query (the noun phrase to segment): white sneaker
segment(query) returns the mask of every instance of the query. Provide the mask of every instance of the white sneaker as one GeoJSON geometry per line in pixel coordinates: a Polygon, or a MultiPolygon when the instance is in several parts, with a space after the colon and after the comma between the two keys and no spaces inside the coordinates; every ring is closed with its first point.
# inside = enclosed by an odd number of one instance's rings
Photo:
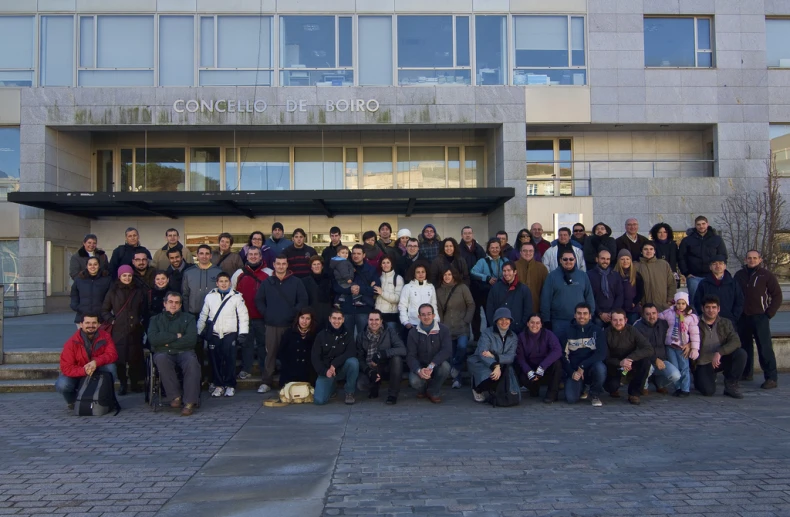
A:
{"type": "Polygon", "coordinates": [[[223,395],[224,391],[225,390],[221,387],[216,387],[213,391],[211,395],[213,397],[220,397],[223,395]]]}
{"type": "Polygon", "coordinates": [[[238,377],[241,380],[245,380],[251,376],[248,372],[242,370],[242,371],[239,372],[238,377]]]}
{"type": "Polygon", "coordinates": [[[261,384],[258,389],[258,393],[266,393],[270,391],[271,391],[271,387],[266,384],[261,384]]]}
{"type": "Polygon", "coordinates": [[[472,390],[473,396],[475,401],[480,403],[485,402],[486,398],[484,394],[476,392],[473,388],[472,390]]]}
{"type": "Polygon", "coordinates": [[[603,405],[601,400],[597,397],[592,397],[591,404],[594,407],[600,407],[603,405]]]}
{"type": "Polygon", "coordinates": [[[458,380],[454,380],[452,384],[452,389],[460,389],[461,387],[461,382],[458,380]]]}
{"type": "Polygon", "coordinates": [[[458,377],[459,377],[460,373],[457,369],[453,367],[450,372],[450,377],[454,379],[458,377]]]}
{"type": "Polygon", "coordinates": [[[233,397],[235,393],[235,389],[233,387],[230,387],[226,388],[224,395],[226,397],[233,397]]]}

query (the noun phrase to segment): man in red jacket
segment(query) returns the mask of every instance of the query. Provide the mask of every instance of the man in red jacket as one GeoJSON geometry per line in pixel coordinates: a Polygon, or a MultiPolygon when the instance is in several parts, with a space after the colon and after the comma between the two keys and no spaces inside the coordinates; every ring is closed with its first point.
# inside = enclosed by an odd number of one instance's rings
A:
{"type": "Polygon", "coordinates": [[[265,326],[264,321],[255,304],[255,295],[262,282],[268,278],[272,271],[262,258],[262,253],[260,249],[251,245],[247,252],[247,264],[234,275],[236,282],[235,287],[242,295],[249,314],[250,328],[252,336],[248,336],[241,348],[242,366],[238,376],[242,380],[247,379],[251,375],[256,349],[261,371],[263,371],[266,354],[265,341],[265,326]]]}
{"type": "Polygon", "coordinates": [[[55,384],[56,391],[62,394],[66,401],[69,409],[73,409],[77,396],[77,391],[80,381],[83,377],[92,375],[97,370],[111,373],[114,380],[118,378],[115,362],[118,357],[114,342],[109,334],[99,329],[99,316],[94,314],[84,314],[79,328],[65,344],[60,359],[60,366],[61,374],[55,384]]]}

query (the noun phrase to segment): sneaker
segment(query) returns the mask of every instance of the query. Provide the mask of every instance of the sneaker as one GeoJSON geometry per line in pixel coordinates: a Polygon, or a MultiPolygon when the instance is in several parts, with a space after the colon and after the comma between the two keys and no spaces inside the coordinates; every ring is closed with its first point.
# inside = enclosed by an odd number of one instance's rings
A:
{"type": "Polygon", "coordinates": [[[690,392],[688,391],[681,391],[679,395],[678,396],[682,398],[688,397],[690,396],[690,392]]]}
{"type": "Polygon", "coordinates": [[[245,380],[251,376],[252,375],[247,372],[242,370],[238,375],[238,378],[241,380],[245,380]]]}
{"type": "Polygon", "coordinates": [[[480,393],[479,393],[473,389],[472,390],[473,396],[475,401],[480,403],[485,402],[486,398],[484,394],[480,393]]]}
{"type": "Polygon", "coordinates": [[[778,387],[777,381],[771,379],[767,379],[760,387],[766,390],[770,389],[774,389],[778,387]]]}
{"type": "Polygon", "coordinates": [[[580,399],[583,400],[587,400],[589,396],[589,393],[587,388],[585,387],[583,390],[581,396],[580,394],[580,399]]]}
{"type": "Polygon", "coordinates": [[[628,402],[633,405],[640,405],[640,397],[635,395],[630,395],[628,398],[628,402]]]}
{"type": "Polygon", "coordinates": [[[270,391],[271,391],[271,387],[266,384],[261,384],[258,389],[258,393],[266,393],[270,391]]]}
{"type": "Polygon", "coordinates": [[[224,388],[220,387],[216,387],[212,392],[211,397],[221,397],[224,393],[224,388]]]}
{"type": "Polygon", "coordinates": [[[724,394],[733,398],[740,399],[744,398],[742,393],[741,393],[739,385],[737,381],[729,381],[725,380],[724,394]]]}
{"type": "Polygon", "coordinates": [[[459,377],[460,373],[459,370],[454,367],[452,367],[450,373],[451,378],[455,379],[459,377]]]}
{"type": "Polygon", "coordinates": [[[600,407],[603,405],[602,402],[599,397],[595,396],[597,397],[592,397],[591,401],[591,405],[594,407],[600,407]]]}
{"type": "Polygon", "coordinates": [[[224,395],[226,397],[233,397],[235,394],[235,390],[233,387],[230,387],[226,388],[224,395]]]}
{"type": "Polygon", "coordinates": [[[460,381],[456,379],[456,380],[453,381],[452,385],[452,389],[460,389],[462,386],[460,381]]]}
{"type": "Polygon", "coordinates": [[[74,410],[75,406],[75,404],[73,403],[68,403],[67,406],[67,410],[74,410]]]}
{"type": "Polygon", "coordinates": [[[353,405],[355,402],[355,397],[353,393],[346,393],[345,398],[345,404],[348,405],[353,405]]]}
{"type": "Polygon", "coordinates": [[[388,405],[395,405],[397,402],[397,397],[393,396],[388,396],[386,403],[388,405]]]}

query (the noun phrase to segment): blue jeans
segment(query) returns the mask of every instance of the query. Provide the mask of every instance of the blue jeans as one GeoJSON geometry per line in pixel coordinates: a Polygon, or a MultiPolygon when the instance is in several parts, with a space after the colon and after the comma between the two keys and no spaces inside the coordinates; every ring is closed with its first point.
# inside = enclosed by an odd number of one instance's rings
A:
{"type": "MultiPolygon", "coordinates": [[[[55,390],[59,393],[61,393],[68,404],[74,404],[77,398],[77,392],[80,382],[83,377],[71,377],[61,374],[56,381],[55,386],[55,390]]],[[[109,372],[113,377],[113,382],[117,381],[117,369],[115,363],[97,367],[97,371],[109,372]]]]}
{"type": "Polygon", "coordinates": [[[336,381],[339,379],[345,379],[345,393],[352,394],[355,392],[359,371],[359,364],[356,357],[352,357],[347,359],[341,368],[337,369],[334,377],[330,378],[326,377],[325,372],[317,377],[314,394],[314,403],[317,405],[322,405],[328,402],[335,388],[336,381]]]}
{"type": "Polygon", "coordinates": [[[686,284],[689,296],[689,305],[694,307],[694,300],[695,294],[699,285],[703,278],[698,276],[690,277],[686,276],[686,284]]]}
{"type": "Polygon", "coordinates": [[[460,373],[464,364],[466,363],[467,349],[469,339],[469,335],[463,335],[452,341],[453,351],[453,355],[451,361],[451,367],[458,371],[458,376],[454,380],[460,380],[460,373]]]}
{"type": "Polygon", "coordinates": [[[450,364],[446,361],[434,368],[431,378],[428,380],[423,379],[413,372],[409,372],[409,384],[419,393],[426,393],[433,397],[439,397],[442,385],[449,376],[450,372],[450,364]]]}
{"type": "Polygon", "coordinates": [[[566,401],[571,404],[575,403],[580,399],[583,388],[585,384],[590,384],[590,389],[589,393],[591,397],[598,397],[603,390],[602,386],[607,374],[606,366],[601,362],[596,362],[586,369],[584,374],[584,378],[577,381],[573,380],[572,375],[568,375],[565,381],[565,391],[566,401]]]}
{"type": "Polygon", "coordinates": [[[690,377],[689,362],[688,358],[683,357],[683,353],[681,349],[668,346],[666,347],[667,359],[665,362],[671,363],[674,368],[679,374],[679,378],[675,382],[675,390],[679,389],[686,392],[690,392],[690,377]]]}

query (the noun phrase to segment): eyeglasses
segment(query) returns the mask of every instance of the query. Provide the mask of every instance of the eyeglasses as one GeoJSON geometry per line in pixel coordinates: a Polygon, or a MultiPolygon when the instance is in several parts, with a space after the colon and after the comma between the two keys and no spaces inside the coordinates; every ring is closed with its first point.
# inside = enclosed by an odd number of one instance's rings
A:
{"type": "Polygon", "coordinates": [[[409,244],[405,247],[411,248],[415,248],[419,247],[418,245],[414,244],[409,244]]]}
{"type": "Polygon", "coordinates": [[[564,262],[572,262],[576,260],[573,258],[562,258],[561,261],[564,262]]]}
{"type": "Polygon", "coordinates": [[[575,229],[574,228],[573,233],[584,233],[584,230],[580,229],[575,229]]]}

